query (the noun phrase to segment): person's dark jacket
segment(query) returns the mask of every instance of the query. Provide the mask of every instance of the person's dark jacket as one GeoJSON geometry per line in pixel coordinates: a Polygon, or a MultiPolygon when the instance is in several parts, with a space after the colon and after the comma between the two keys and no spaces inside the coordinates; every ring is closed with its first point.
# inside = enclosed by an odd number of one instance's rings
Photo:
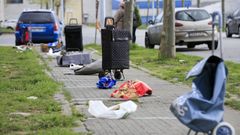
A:
{"type": "Polygon", "coordinates": [[[135,6],[134,8],[133,19],[133,27],[137,27],[136,28],[140,26],[142,23],[141,18],[139,13],[139,9],[135,6]]]}

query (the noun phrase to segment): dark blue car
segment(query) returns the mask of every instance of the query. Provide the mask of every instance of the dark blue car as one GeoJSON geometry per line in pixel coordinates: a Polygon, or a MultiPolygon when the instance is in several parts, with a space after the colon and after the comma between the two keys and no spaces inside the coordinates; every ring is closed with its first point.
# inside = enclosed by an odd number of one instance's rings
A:
{"type": "Polygon", "coordinates": [[[18,45],[25,44],[25,40],[23,39],[26,37],[25,33],[27,29],[30,34],[31,32],[31,36],[29,37],[33,43],[48,43],[57,41],[61,41],[62,37],[62,28],[61,23],[58,19],[54,12],[49,10],[29,10],[27,11],[23,11],[20,16],[16,27],[15,36],[16,37],[15,44],[18,45]]]}

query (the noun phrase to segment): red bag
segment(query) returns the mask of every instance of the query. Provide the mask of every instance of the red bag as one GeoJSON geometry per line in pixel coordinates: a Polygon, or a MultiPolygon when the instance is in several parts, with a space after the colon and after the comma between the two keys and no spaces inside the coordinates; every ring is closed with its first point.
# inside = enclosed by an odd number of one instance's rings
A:
{"type": "Polygon", "coordinates": [[[145,83],[141,81],[136,81],[130,80],[128,81],[123,83],[119,88],[120,89],[115,90],[111,95],[111,97],[121,98],[128,99],[132,99],[140,97],[147,95],[151,95],[152,93],[152,89],[145,83]]]}

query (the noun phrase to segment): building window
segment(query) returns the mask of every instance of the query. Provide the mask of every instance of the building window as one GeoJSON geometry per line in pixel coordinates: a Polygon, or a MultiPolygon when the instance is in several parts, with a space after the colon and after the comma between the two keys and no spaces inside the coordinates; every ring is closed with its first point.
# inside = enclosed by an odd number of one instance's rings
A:
{"type": "Polygon", "coordinates": [[[23,2],[23,0],[7,0],[7,3],[12,4],[24,3],[23,2]]]}

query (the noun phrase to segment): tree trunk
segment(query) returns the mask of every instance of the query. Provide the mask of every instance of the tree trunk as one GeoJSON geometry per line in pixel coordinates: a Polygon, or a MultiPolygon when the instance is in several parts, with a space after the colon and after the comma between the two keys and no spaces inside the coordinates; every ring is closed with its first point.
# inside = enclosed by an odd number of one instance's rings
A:
{"type": "Polygon", "coordinates": [[[200,0],[197,0],[197,6],[199,9],[200,5],[200,0]]]}
{"type": "Polygon", "coordinates": [[[150,0],[148,0],[148,5],[147,12],[146,25],[148,25],[148,20],[149,22],[148,16],[149,18],[149,12],[150,0]]]}
{"type": "Polygon", "coordinates": [[[96,44],[97,37],[97,33],[98,21],[98,14],[99,4],[99,0],[96,0],[96,12],[95,17],[96,21],[95,28],[95,34],[94,43],[96,44]]]}
{"type": "Polygon", "coordinates": [[[133,23],[133,4],[134,0],[128,0],[130,1],[126,1],[125,4],[125,8],[124,23],[124,29],[130,31],[130,32],[132,36],[132,29],[133,25],[132,27],[133,23]]]}
{"type": "Polygon", "coordinates": [[[175,1],[169,0],[165,1],[164,2],[164,17],[163,26],[163,30],[161,34],[161,41],[159,53],[159,58],[174,58],[176,56],[175,43],[175,1]]]}
{"type": "Polygon", "coordinates": [[[46,9],[49,9],[49,5],[47,1],[45,4],[46,4],[46,9]]]}
{"type": "Polygon", "coordinates": [[[56,13],[58,17],[59,15],[59,9],[61,5],[60,0],[56,0],[54,3],[54,4],[56,8],[56,13]]]}
{"type": "Polygon", "coordinates": [[[157,6],[156,4],[157,11],[157,15],[159,15],[159,0],[157,0],[157,6]]]}
{"type": "Polygon", "coordinates": [[[222,28],[224,31],[225,27],[225,0],[222,0],[222,6],[221,4],[222,8],[222,28]]]}

